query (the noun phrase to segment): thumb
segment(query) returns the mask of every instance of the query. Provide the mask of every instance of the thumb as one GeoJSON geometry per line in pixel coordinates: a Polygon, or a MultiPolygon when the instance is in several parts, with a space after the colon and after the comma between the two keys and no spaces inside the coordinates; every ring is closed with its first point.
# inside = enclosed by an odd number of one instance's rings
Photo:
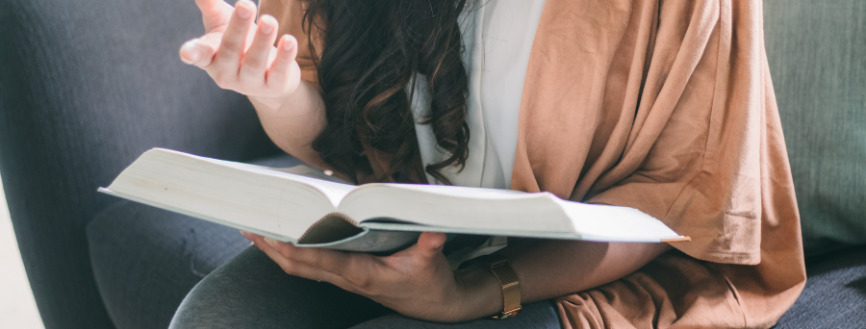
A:
{"type": "Polygon", "coordinates": [[[441,255],[446,239],[446,233],[423,232],[419,237],[415,246],[413,246],[413,252],[418,256],[428,259],[432,259],[441,255]]]}
{"type": "Polygon", "coordinates": [[[219,27],[227,25],[231,17],[234,7],[222,0],[195,0],[195,2],[202,14],[202,19],[206,33],[209,33],[219,27]]]}

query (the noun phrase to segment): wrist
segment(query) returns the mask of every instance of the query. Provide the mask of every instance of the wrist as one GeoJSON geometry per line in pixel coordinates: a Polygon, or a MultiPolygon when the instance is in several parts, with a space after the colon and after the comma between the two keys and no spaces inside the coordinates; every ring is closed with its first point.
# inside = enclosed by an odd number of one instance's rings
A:
{"type": "Polygon", "coordinates": [[[285,110],[285,104],[290,103],[290,99],[292,98],[293,94],[297,93],[297,90],[291,94],[280,96],[275,97],[247,96],[253,104],[257,111],[279,112],[285,110]]]}
{"type": "Polygon", "coordinates": [[[457,308],[455,313],[458,321],[465,321],[495,315],[501,313],[503,309],[502,291],[498,280],[484,264],[476,264],[464,269],[458,270],[455,274],[455,278],[462,288],[464,297],[456,304],[457,308]]]}
{"type": "Polygon", "coordinates": [[[306,109],[311,110],[311,106],[303,106],[310,102],[305,96],[309,99],[310,93],[319,93],[315,89],[304,81],[301,81],[297,87],[286,93],[279,95],[264,96],[262,95],[248,95],[248,97],[255,106],[258,111],[278,112],[287,114],[302,115],[306,113],[301,113],[306,109]],[[298,113],[290,113],[292,112],[300,112],[298,113]]]}

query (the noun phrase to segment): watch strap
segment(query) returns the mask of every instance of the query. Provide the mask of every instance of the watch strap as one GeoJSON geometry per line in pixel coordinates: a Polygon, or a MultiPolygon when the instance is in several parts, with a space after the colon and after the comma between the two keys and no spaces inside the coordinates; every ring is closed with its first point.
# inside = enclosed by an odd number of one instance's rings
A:
{"type": "Polygon", "coordinates": [[[522,309],[521,302],[520,282],[518,276],[511,266],[510,261],[503,257],[499,257],[489,262],[489,269],[499,282],[502,291],[503,303],[503,310],[501,314],[493,316],[494,319],[505,319],[516,316],[518,312],[522,309]]]}

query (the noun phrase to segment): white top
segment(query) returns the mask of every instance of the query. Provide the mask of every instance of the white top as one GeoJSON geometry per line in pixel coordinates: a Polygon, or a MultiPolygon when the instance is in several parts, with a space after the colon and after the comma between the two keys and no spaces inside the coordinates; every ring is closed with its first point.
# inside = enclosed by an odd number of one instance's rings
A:
{"type": "MultiPolygon", "coordinates": [[[[456,167],[445,168],[442,172],[454,185],[496,188],[509,188],[516,146],[519,112],[524,81],[530,53],[545,0],[491,0],[482,2],[479,8],[469,9],[462,14],[461,28],[465,49],[463,60],[468,76],[467,122],[470,132],[469,153],[464,170],[458,172],[456,167]]],[[[445,160],[448,156],[435,146],[435,138],[430,125],[415,124],[422,162],[425,166],[445,160]]],[[[416,79],[413,107],[416,122],[422,122],[425,113],[429,113],[429,97],[424,79],[416,79]]],[[[429,183],[440,183],[428,174],[429,183]]]]}

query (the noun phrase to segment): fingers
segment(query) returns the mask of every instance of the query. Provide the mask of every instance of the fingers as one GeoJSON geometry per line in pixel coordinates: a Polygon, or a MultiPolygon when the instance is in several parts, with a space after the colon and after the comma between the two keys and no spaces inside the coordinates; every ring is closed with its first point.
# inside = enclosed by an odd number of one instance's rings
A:
{"type": "MultiPolygon", "coordinates": [[[[256,9],[254,4],[248,0],[242,0],[237,2],[234,12],[222,37],[217,54],[214,59],[215,72],[223,74],[238,74],[237,69],[241,58],[246,48],[247,38],[254,19],[256,9]],[[236,69],[232,72],[232,68],[236,69]]],[[[214,77],[219,81],[221,77],[214,77]]]]}
{"type": "Polygon", "coordinates": [[[342,286],[348,286],[348,281],[341,275],[352,262],[348,253],[337,251],[315,248],[302,248],[263,237],[258,235],[242,232],[250,240],[278,264],[288,273],[294,275],[316,280],[327,281],[342,286]]]}
{"type": "Polygon", "coordinates": [[[273,244],[267,242],[263,239],[253,240],[257,247],[264,252],[287,273],[293,275],[317,281],[325,281],[340,286],[347,284],[342,278],[334,274],[316,267],[303,263],[294,261],[282,254],[277,246],[278,244],[287,245],[283,243],[273,244]]]}
{"type": "Polygon", "coordinates": [[[273,47],[278,35],[278,22],[273,16],[263,15],[257,25],[254,22],[257,9],[255,4],[248,0],[239,0],[233,9],[222,0],[195,0],[205,17],[210,12],[226,12],[224,24],[213,29],[200,38],[191,40],[182,46],[179,53],[182,61],[205,70],[219,87],[260,99],[282,99],[296,90],[300,83],[300,70],[295,60],[298,52],[297,41],[294,37],[286,35],[279,41],[278,46],[273,47]]]}
{"type": "Polygon", "coordinates": [[[218,28],[227,25],[231,16],[233,10],[232,6],[222,0],[195,0],[196,4],[202,13],[202,20],[207,34],[218,28]]]}
{"type": "Polygon", "coordinates": [[[246,53],[243,56],[239,74],[242,80],[254,81],[263,77],[269,63],[270,54],[272,53],[273,45],[276,39],[277,21],[272,16],[264,15],[259,22],[255,37],[246,53]]]}
{"type": "Polygon", "coordinates": [[[266,82],[269,86],[279,89],[293,89],[293,86],[285,85],[292,81],[299,81],[296,76],[294,80],[292,75],[299,75],[300,73],[295,62],[298,51],[297,41],[293,36],[285,35],[281,39],[277,47],[277,51],[276,56],[267,73],[266,82]]]}
{"type": "Polygon", "coordinates": [[[215,53],[219,46],[219,40],[211,35],[206,35],[199,39],[192,39],[183,44],[180,50],[180,57],[182,61],[188,64],[196,66],[200,68],[206,68],[212,63],[215,53]]]}
{"type": "Polygon", "coordinates": [[[421,289],[441,280],[454,280],[453,275],[441,252],[447,236],[440,233],[422,233],[415,246],[394,255],[385,257],[377,257],[367,254],[346,252],[316,248],[303,248],[265,238],[261,236],[241,232],[289,274],[319,281],[326,281],[346,290],[378,300],[388,300],[405,293],[400,289],[421,289]]]}
{"type": "MultiPolygon", "coordinates": [[[[204,69],[208,67],[213,63],[218,52],[226,52],[219,57],[225,59],[227,64],[231,57],[238,58],[243,50],[252,20],[243,18],[238,16],[246,17],[250,12],[255,13],[255,5],[247,1],[240,1],[237,6],[241,9],[237,11],[222,0],[195,0],[202,13],[205,22],[206,34],[200,38],[188,41],[180,48],[180,57],[185,63],[197,66],[204,69]],[[224,39],[228,39],[228,48],[223,45],[224,39]],[[228,29],[232,32],[228,37],[225,33],[228,29]],[[231,17],[238,17],[232,22],[231,17]],[[233,26],[230,30],[229,25],[233,26]]],[[[237,73],[237,60],[232,65],[224,65],[223,70],[227,68],[237,73]]],[[[212,77],[217,70],[209,70],[212,77]]]]}
{"type": "Polygon", "coordinates": [[[316,248],[300,248],[287,243],[279,242],[249,233],[241,232],[280,266],[286,273],[314,280],[328,282],[348,291],[360,294],[370,294],[374,279],[380,277],[374,267],[375,260],[371,255],[316,248]]]}
{"type": "Polygon", "coordinates": [[[416,244],[408,249],[406,250],[412,253],[417,257],[421,258],[428,261],[433,259],[436,257],[441,257],[443,248],[446,241],[446,234],[442,233],[425,232],[420,235],[416,244]]]}
{"type": "Polygon", "coordinates": [[[309,265],[340,276],[347,272],[352,272],[346,268],[354,262],[349,259],[353,256],[363,256],[361,255],[351,255],[344,252],[332,250],[316,248],[305,248],[297,247],[287,243],[273,243],[273,239],[269,241],[265,238],[265,242],[271,247],[277,251],[284,257],[296,263],[309,265]]]}

